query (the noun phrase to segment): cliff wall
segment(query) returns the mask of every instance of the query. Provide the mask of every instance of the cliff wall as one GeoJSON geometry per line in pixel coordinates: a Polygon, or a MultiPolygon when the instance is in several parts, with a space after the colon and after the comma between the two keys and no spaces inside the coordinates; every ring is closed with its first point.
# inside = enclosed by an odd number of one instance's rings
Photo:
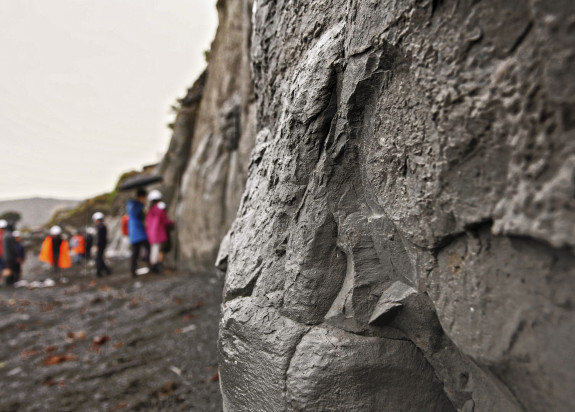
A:
{"type": "MultiPolygon", "coordinates": [[[[256,142],[250,158],[247,185],[235,220],[217,259],[227,272],[219,343],[221,381],[225,410],[560,411],[575,410],[574,305],[575,287],[575,3],[564,0],[393,0],[371,1],[347,0],[258,0],[254,3],[251,54],[258,123],[231,134],[227,113],[239,111],[243,120],[253,113],[247,77],[235,75],[249,69],[247,59],[224,65],[206,81],[217,85],[200,109],[201,133],[194,136],[192,160],[184,178],[180,238],[184,256],[208,263],[212,257],[213,241],[199,246],[198,239],[216,239],[223,232],[207,228],[207,222],[228,222],[239,191],[226,192],[244,172],[240,159],[250,151],[242,138],[255,130],[256,142]],[[223,210],[206,210],[210,204],[224,204],[223,210]]],[[[227,6],[240,8],[245,21],[228,22],[247,30],[249,1],[227,2],[227,6]]],[[[247,50],[246,38],[219,40],[224,44],[247,50]]]]}
{"type": "Polygon", "coordinates": [[[173,209],[171,215],[176,217],[179,260],[195,269],[213,268],[219,245],[234,219],[247,178],[247,166],[255,135],[255,103],[251,78],[249,53],[251,30],[251,0],[233,1],[220,0],[217,4],[219,19],[219,26],[210,51],[207,71],[181,102],[182,106],[176,117],[172,142],[159,171],[164,177],[163,189],[165,188],[173,209]]]}

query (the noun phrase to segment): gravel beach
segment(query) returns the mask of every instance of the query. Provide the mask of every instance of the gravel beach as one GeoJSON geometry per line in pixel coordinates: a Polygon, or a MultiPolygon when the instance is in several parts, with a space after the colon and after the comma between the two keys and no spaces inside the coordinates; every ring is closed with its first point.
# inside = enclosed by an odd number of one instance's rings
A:
{"type": "MultiPolygon", "coordinates": [[[[193,274],[168,271],[162,275],[147,274],[134,279],[128,274],[126,262],[113,262],[113,275],[98,280],[88,267],[75,267],[53,278],[56,286],[46,288],[0,288],[0,330],[2,342],[0,349],[0,411],[108,411],[128,410],[151,411],[218,411],[222,409],[218,378],[216,343],[222,286],[222,282],[212,273],[193,274]]],[[[28,264],[24,279],[31,281],[43,281],[46,277],[36,264],[28,264]]]]}

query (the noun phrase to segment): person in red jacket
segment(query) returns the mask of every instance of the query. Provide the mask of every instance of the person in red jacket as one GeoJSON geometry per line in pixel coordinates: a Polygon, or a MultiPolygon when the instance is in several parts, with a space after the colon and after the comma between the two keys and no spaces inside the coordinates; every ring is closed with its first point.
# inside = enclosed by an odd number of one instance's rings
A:
{"type": "Polygon", "coordinates": [[[61,237],[62,231],[59,226],[54,226],[50,228],[49,235],[44,239],[39,257],[40,261],[51,264],[53,268],[54,273],[59,273],[60,269],[72,267],[72,263],[69,252],[69,245],[67,241],[61,237]]]}
{"type": "MultiPolygon", "coordinates": [[[[175,226],[171,225],[166,227],[166,231],[167,239],[166,241],[162,243],[160,250],[159,259],[160,264],[162,263],[165,255],[170,252],[172,247],[171,238],[171,232],[175,226]]],[[[166,210],[167,206],[165,202],[161,201],[159,202],[158,203],[158,208],[162,210],[166,210]]]]}
{"type": "Polygon", "coordinates": [[[165,209],[158,208],[158,204],[162,198],[161,192],[157,190],[153,190],[148,194],[148,199],[151,203],[151,206],[146,216],[145,222],[146,224],[146,232],[150,246],[150,260],[151,270],[156,273],[160,273],[160,248],[162,244],[167,241],[167,227],[171,226],[175,223],[168,218],[165,209]]]}

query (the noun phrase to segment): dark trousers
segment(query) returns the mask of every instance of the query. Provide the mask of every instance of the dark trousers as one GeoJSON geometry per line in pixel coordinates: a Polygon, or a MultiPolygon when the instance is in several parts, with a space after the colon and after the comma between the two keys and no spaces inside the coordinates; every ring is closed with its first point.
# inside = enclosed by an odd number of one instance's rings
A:
{"type": "Polygon", "coordinates": [[[52,258],[53,256],[53,264],[52,266],[53,274],[59,274],[60,272],[59,263],[59,259],[60,251],[58,247],[57,251],[55,248],[53,251],[52,258]]]}
{"type": "Polygon", "coordinates": [[[104,258],[104,250],[102,249],[98,249],[96,255],[96,273],[98,277],[102,277],[102,272],[106,272],[108,275],[112,273],[111,272],[109,268],[105,263],[104,258]]]}
{"type": "Polygon", "coordinates": [[[6,265],[11,271],[11,275],[5,278],[6,285],[12,285],[20,280],[21,274],[21,267],[20,263],[16,262],[11,262],[6,265]]]}
{"type": "Polygon", "coordinates": [[[148,241],[143,241],[132,244],[131,267],[131,272],[134,277],[136,274],[137,262],[139,258],[141,251],[144,250],[145,252],[145,259],[149,264],[149,257],[150,247],[148,241]]]}

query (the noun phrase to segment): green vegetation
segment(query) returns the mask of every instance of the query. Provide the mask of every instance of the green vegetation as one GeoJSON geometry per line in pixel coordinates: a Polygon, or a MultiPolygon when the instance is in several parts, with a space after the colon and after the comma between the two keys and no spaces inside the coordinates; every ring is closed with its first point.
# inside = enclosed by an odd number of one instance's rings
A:
{"type": "Polygon", "coordinates": [[[16,224],[17,222],[21,220],[21,215],[19,212],[13,211],[6,211],[0,215],[0,219],[4,219],[10,223],[12,224],[16,224]]]}
{"type": "Polygon", "coordinates": [[[139,174],[140,172],[133,170],[124,173],[120,176],[113,191],[108,194],[107,203],[107,204],[110,208],[116,199],[118,194],[118,189],[120,185],[124,180],[128,178],[139,174]]]}
{"type": "Polygon", "coordinates": [[[105,193],[86,200],[73,209],[69,209],[56,211],[48,223],[47,226],[57,225],[79,227],[91,224],[91,217],[94,212],[100,211],[106,214],[109,209],[108,198],[109,200],[110,193],[105,193]]]}
{"type": "Polygon", "coordinates": [[[59,210],[55,213],[47,224],[48,227],[57,224],[63,226],[78,228],[92,224],[91,216],[97,211],[104,213],[107,216],[117,216],[123,213],[123,208],[127,200],[130,196],[132,192],[119,192],[118,188],[122,182],[126,179],[141,173],[133,170],[122,174],[119,178],[113,191],[99,195],[93,198],[85,200],[76,207],[72,209],[59,210]]]}

